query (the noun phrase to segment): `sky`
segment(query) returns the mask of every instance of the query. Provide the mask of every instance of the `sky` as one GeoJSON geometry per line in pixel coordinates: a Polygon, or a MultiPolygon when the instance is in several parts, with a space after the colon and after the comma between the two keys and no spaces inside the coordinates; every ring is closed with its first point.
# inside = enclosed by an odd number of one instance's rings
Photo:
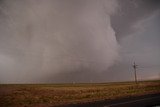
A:
{"type": "Polygon", "coordinates": [[[160,79],[160,20],[160,0],[1,0],[0,3],[0,83],[61,83],[84,82],[109,82],[130,81],[134,81],[134,73],[132,65],[135,61],[138,66],[137,71],[138,80],[160,79]]]}

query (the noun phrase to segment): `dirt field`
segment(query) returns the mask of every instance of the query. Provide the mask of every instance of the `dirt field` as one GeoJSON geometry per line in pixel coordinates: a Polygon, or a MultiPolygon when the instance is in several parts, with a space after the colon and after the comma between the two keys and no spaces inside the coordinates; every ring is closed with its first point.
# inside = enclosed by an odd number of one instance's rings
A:
{"type": "Polygon", "coordinates": [[[138,86],[137,84],[131,82],[115,83],[106,83],[86,84],[1,84],[0,87],[0,107],[43,107],[54,106],[70,104],[77,103],[81,103],[97,101],[107,99],[114,99],[124,97],[136,96],[148,94],[153,93],[160,93],[160,81],[149,81],[147,82],[139,82],[138,86]]]}

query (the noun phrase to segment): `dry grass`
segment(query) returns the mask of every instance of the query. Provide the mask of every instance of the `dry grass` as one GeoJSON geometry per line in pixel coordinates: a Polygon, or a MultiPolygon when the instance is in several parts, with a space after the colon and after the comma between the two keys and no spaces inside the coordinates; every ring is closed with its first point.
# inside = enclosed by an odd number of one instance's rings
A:
{"type": "Polygon", "coordinates": [[[114,99],[124,97],[134,96],[147,94],[152,93],[159,93],[160,91],[160,81],[155,81],[149,82],[141,82],[137,85],[134,83],[129,82],[123,83],[111,83],[91,84],[20,84],[6,84],[0,85],[0,107],[46,107],[52,105],[52,106],[57,105],[69,104],[74,103],[79,103],[90,102],[99,100],[110,99],[114,99]]]}

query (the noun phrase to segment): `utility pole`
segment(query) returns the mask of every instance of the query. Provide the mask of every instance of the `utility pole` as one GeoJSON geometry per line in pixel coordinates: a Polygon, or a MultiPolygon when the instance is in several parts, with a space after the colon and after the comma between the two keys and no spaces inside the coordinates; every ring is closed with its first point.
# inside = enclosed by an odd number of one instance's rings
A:
{"type": "Polygon", "coordinates": [[[135,80],[136,85],[138,83],[137,78],[137,66],[139,66],[134,63],[136,62],[134,62],[133,66],[134,70],[135,80]]]}

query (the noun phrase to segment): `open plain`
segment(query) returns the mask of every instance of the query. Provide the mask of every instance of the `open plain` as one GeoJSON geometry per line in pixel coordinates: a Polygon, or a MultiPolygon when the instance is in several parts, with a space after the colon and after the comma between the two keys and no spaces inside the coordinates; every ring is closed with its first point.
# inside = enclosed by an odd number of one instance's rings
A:
{"type": "Polygon", "coordinates": [[[71,104],[80,104],[90,102],[100,101],[107,100],[111,100],[123,98],[127,98],[144,95],[160,93],[160,81],[144,81],[137,84],[133,82],[129,82],[109,83],[86,83],[66,84],[1,84],[0,87],[0,106],[3,107],[42,107],[57,106],[61,106],[71,104]]]}

